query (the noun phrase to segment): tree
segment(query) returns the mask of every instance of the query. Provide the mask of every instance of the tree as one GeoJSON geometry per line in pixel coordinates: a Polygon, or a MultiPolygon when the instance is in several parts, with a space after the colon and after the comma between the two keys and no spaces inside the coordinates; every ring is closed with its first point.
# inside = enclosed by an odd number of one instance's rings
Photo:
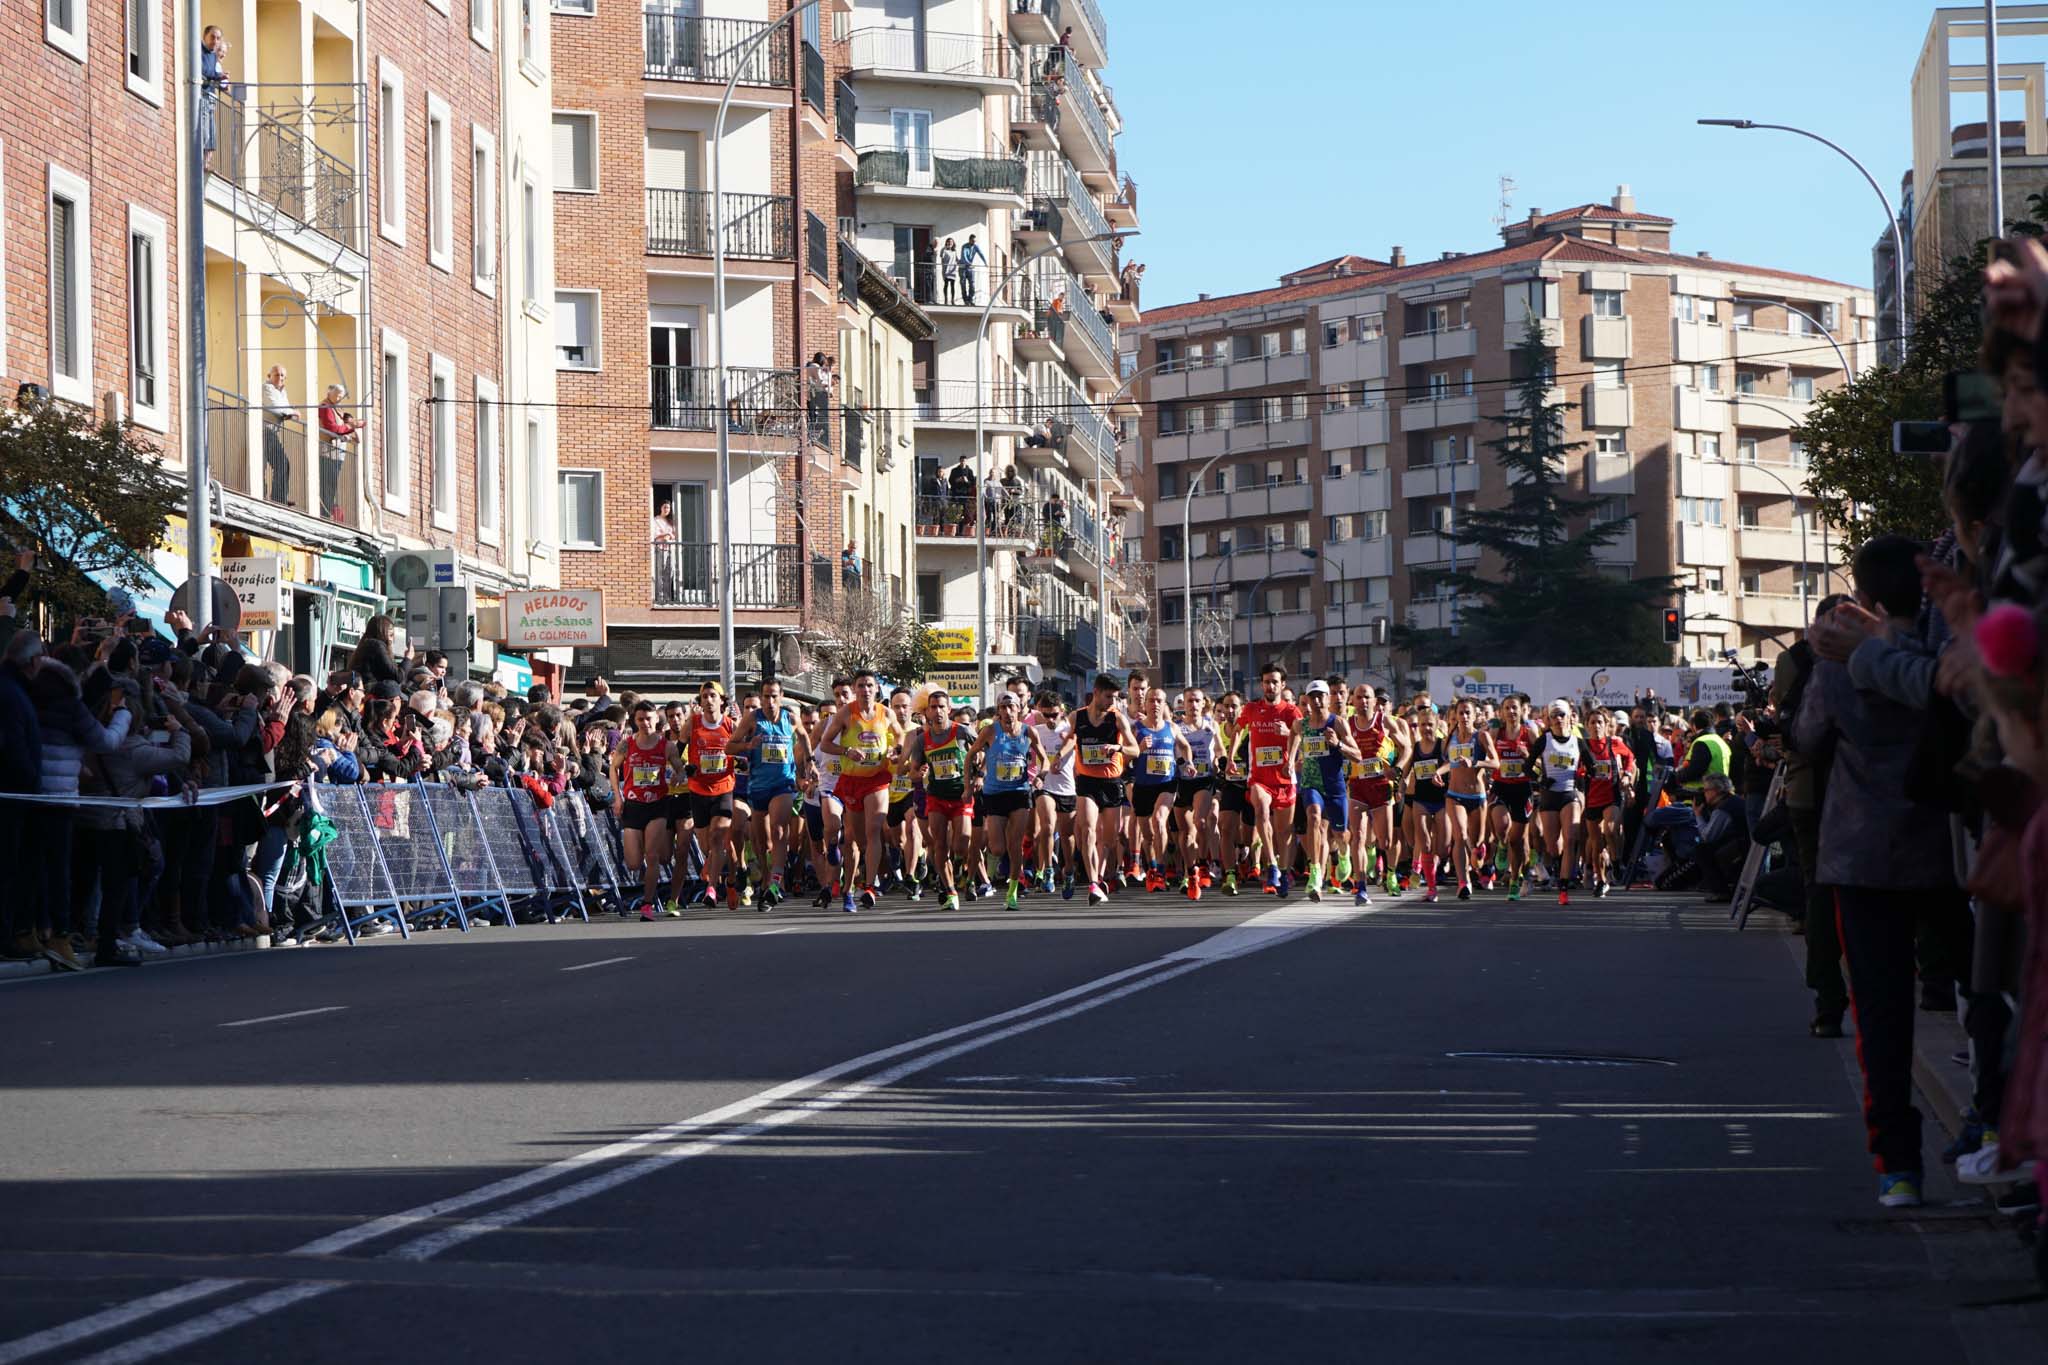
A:
{"type": "Polygon", "coordinates": [[[47,402],[9,414],[0,434],[0,534],[24,548],[33,545],[45,555],[46,567],[35,579],[36,594],[62,618],[106,611],[102,580],[139,593],[156,581],[148,556],[166,537],[169,516],[182,508],[182,486],[164,469],[160,449],[131,425],[101,419],[90,410],[63,403],[47,402]]]}
{"type": "MultiPolygon", "coordinates": [[[[1808,483],[1817,513],[1836,534],[1844,560],[1874,534],[1891,532],[1932,539],[1950,524],[1941,499],[1941,462],[1893,452],[1893,424],[1902,421],[1937,421],[1943,418],[1943,380],[1952,371],[1975,369],[1982,346],[1982,273],[1988,252],[1981,241],[1971,255],[1956,257],[1921,295],[1914,317],[1910,350],[1901,365],[1873,367],[1817,397],[1806,422],[1795,430],[1809,457],[1808,483]]],[[[2031,218],[2008,222],[2010,232],[2039,236],[2048,217],[2048,194],[2036,194],[2029,199],[2031,218]]]]}
{"type": "Polygon", "coordinates": [[[909,612],[888,601],[883,594],[850,587],[840,595],[838,609],[822,611],[816,627],[827,638],[816,647],[816,653],[837,672],[847,675],[866,668],[900,685],[921,681],[937,666],[936,645],[928,628],[909,612]]]}
{"type": "Polygon", "coordinates": [[[1600,499],[1572,495],[1567,488],[1566,459],[1585,444],[1565,441],[1563,415],[1575,405],[1548,401],[1555,365],[1539,331],[1532,325],[1511,357],[1518,380],[1506,412],[1494,420],[1504,428],[1502,436],[1486,443],[1507,474],[1508,501],[1498,510],[1458,510],[1455,537],[1460,548],[1477,550],[1472,565],[1441,577],[1443,586],[1475,602],[1461,610],[1459,637],[1453,642],[1446,632],[1403,629],[1393,642],[1420,666],[1455,652],[1459,659],[1589,667],[1668,664],[1670,649],[1661,642],[1656,612],[1672,593],[1671,579],[1621,579],[1604,572],[1594,552],[1621,536],[1631,517],[1596,519],[1600,499]]]}

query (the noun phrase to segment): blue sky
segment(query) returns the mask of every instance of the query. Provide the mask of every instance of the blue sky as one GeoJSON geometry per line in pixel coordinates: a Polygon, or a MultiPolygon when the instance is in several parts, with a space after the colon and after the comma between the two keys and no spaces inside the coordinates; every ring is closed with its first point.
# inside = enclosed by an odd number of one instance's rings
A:
{"type": "Polygon", "coordinates": [[[1139,185],[1142,234],[1125,252],[1148,266],[1143,295],[1150,306],[1271,285],[1282,272],[1349,251],[1383,259],[1397,242],[1415,259],[1494,245],[1500,174],[1515,177],[1514,216],[1610,198],[1619,183],[1631,184],[1640,209],[1677,218],[1675,248],[1869,285],[1871,245],[1885,224],[1874,195],[1850,166],[1825,148],[1789,134],[1697,128],[1697,116],[1743,117],[1813,128],[1861,158],[1892,198],[1910,161],[1909,81],[1933,8],[1916,0],[1634,0],[1579,0],[1566,6],[1474,0],[1399,5],[1379,0],[1275,0],[1249,7],[1199,0],[1100,0],[1111,34],[1108,76],[1127,126],[1118,159],[1139,185]]]}

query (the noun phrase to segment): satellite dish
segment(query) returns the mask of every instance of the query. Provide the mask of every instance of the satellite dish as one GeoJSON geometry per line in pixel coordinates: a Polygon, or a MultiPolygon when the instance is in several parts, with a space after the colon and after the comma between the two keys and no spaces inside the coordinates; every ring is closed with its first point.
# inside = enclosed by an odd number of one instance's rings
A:
{"type": "MultiPolygon", "coordinates": [[[[226,631],[238,630],[241,622],[241,606],[237,593],[220,576],[209,576],[212,607],[208,620],[226,631]]],[[[170,601],[170,610],[192,614],[194,597],[190,578],[173,591],[170,601]]]]}

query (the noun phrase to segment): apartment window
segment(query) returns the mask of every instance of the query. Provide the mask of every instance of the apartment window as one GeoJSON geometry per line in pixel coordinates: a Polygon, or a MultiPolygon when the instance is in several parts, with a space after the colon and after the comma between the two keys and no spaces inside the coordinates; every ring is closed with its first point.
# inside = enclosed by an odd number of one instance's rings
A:
{"type": "Polygon", "coordinates": [[[491,8],[491,0],[469,0],[468,9],[470,34],[474,42],[487,50],[493,46],[491,8]]]}
{"type": "Polygon", "coordinates": [[[162,432],[168,428],[168,398],[165,252],[167,239],[166,223],[161,217],[131,206],[128,231],[129,393],[134,421],[162,432]]]}
{"type": "Polygon", "coordinates": [[[1709,325],[1718,325],[1719,320],[1718,301],[1708,297],[1679,294],[1674,297],[1674,316],[1678,321],[1703,323],[1709,325]]]}
{"type": "Polygon", "coordinates": [[[1184,620],[1184,600],[1177,595],[1167,594],[1162,597],[1160,603],[1160,621],[1166,624],[1178,624],[1184,620]]]}
{"type": "Polygon", "coordinates": [[[597,191],[595,127],[596,117],[594,113],[557,110],[553,115],[553,140],[554,184],[557,192],[593,193],[597,191]]]}
{"type": "Polygon", "coordinates": [[[558,14],[589,16],[594,15],[596,0],[552,0],[551,12],[558,14]]]}
{"type": "Polygon", "coordinates": [[[1593,443],[1596,457],[1627,457],[1626,432],[1600,432],[1595,434],[1593,443]]]}
{"type": "Polygon", "coordinates": [[[1618,495],[1603,496],[1595,501],[1590,518],[1591,524],[1598,525],[1623,520],[1629,516],[1626,497],[1618,495]]]}
{"type": "Polygon", "coordinates": [[[404,128],[404,83],[402,73],[386,59],[380,57],[378,102],[379,174],[378,196],[380,233],[395,244],[404,245],[406,222],[406,142],[404,128]]]}
{"type": "Polygon", "coordinates": [[[1363,342],[1383,339],[1384,333],[1384,313],[1369,313],[1360,315],[1355,320],[1354,328],[1356,340],[1363,342]]]}
{"type": "Polygon", "coordinates": [[[1322,323],[1323,346],[1327,348],[1342,345],[1348,338],[1349,325],[1347,318],[1322,323]]]}
{"type": "Polygon", "coordinates": [[[1624,387],[1625,382],[1624,369],[1624,362],[1617,360],[1596,360],[1591,363],[1593,386],[1597,389],[1618,389],[1624,387]]]}
{"type": "Polygon", "coordinates": [[[1815,382],[1812,376],[1793,376],[1788,379],[1788,393],[1791,399],[1798,401],[1813,401],[1815,394],[1815,382]]]}
{"type": "Polygon", "coordinates": [[[1721,393],[1721,366],[1711,364],[1702,364],[1694,367],[1692,375],[1694,387],[1706,393],[1721,393]]]}
{"type": "Polygon", "coordinates": [[[1292,354],[1304,353],[1307,349],[1307,329],[1305,325],[1292,327],[1286,335],[1287,348],[1285,353],[1292,354]]]}
{"type": "Polygon", "coordinates": [[[1350,386],[1333,386],[1326,389],[1324,397],[1324,409],[1328,412],[1336,412],[1346,410],[1350,405],[1349,398],[1350,386]]]}
{"type": "Polygon", "coordinates": [[[1624,314],[1624,293],[1620,290],[1598,289],[1590,291],[1589,298],[1592,315],[1599,318],[1621,318],[1624,314]]]}
{"type": "Polygon", "coordinates": [[[1384,509],[1358,514],[1357,518],[1359,539],[1372,540],[1384,538],[1387,533],[1387,513],[1384,509]]]}
{"type": "Polygon", "coordinates": [[[87,60],[87,0],[44,0],[45,16],[45,39],[47,43],[82,63],[87,60]]]}
{"type": "Polygon", "coordinates": [[[1180,495],[1180,471],[1177,466],[1168,465],[1158,467],[1158,492],[1161,497],[1172,497],[1180,495]]]}
{"type": "Polygon", "coordinates": [[[1755,328],[1755,305],[1747,303],[1736,303],[1733,307],[1733,324],[1738,329],[1746,330],[1755,328]]]}
{"type": "Polygon", "coordinates": [[[125,31],[126,86],[129,90],[154,105],[162,104],[161,59],[161,5],[154,0],[123,0],[125,31]]]}
{"type": "Polygon", "coordinates": [[[1760,516],[1760,509],[1754,504],[1740,504],[1738,510],[1738,518],[1739,526],[1744,529],[1757,529],[1761,527],[1760,516]]]}
{"type": "Polygon", "coordinates": [[[541,275],[540,219],[537,188],[531,178],[523,178],[521,184],[522,228],[522,261],[523,267],[522,296],[523,306],[530,312],[536,310],[539,304],[541,275]]]}
{"type": "Polygon", "coordinates": [[[1326,478],[1344,478],[1347,472],[1348,463],[1347,458],[1349,452],[1341,448],[1327,452],[1326,463],[1326,478]]]}
{"type": "Polygon", "coordinates": [[[480,291],[494,294],[496,271],[496,209],[495,142],[491,134],[483,128],[473,126],[471,191],[472,255],[473,284],[480,291]]]}
{"type": "Polygon", "coordinates": [[[1363,446],[1363,458],[1358,467],[1368,473],[1388,469],[1389,448],[1385,443],[1363,446]]]}
{"type": "Polygon", "coordinates": [[[601,366],[598,344],[600,313],[600,294],[595,291],[557,291],[555,297],[557,369],[598,370],[601,366]]]}
{"type": "Polygon", "coordinates": [[[545,514],[544,439],[542,420],[539,416],[529,416],[525,423],[524,466],[524,483],[527,502],[525,532],[528,540],[544,540],[543,529],[547,523],[545,514]]]}
{"type": "MultiPolygon", "coordinates": [[[[1284,462],[1276,459],[1264,463],[1262,481],[1266,486],[1279,486],[1284,480],[1284,462]]],[[[1246,466],[1247,470],[1257,468],[1257,466],[1246,466]]]]}
{"type": "Polygon", "coordinates": [[[1761,596],[1764,590],[1762,573],[1758,571],[1749,571],[1741,574],[1739,581],[1741,594],[1745,596],[1761,596]]]}
{"type": "Polygon", "coordinates": [[[1162,527],[1160,531],[1160,559],[1166,563],[1181,559],[1182,543],[1179,527],[1162,527]]]}
{"type": "Polygon", "coordinates": [[[49,169],[46,212],[48,230],[50,311],[50,389],[56,397],[83,404],[92,404],[92,281],[90,239],[90,189],[85,181],[52,165],[49,169]]]}
{"type": "Polygon", "coordinates": [[[1696,453],[1703,459],[1719,462],[1722,458],[1721,436],[1713,434],[1702,434],[1695,437],[1696,453]]]}
{"type": "Polygon", "coordinates": [[[1740,437],[1737,441],[1737,458],[1741,463],[1756,464],[1759,459],[1759,442],[1757,438],[1751,437],[1740,437]]]}
{"type": "Polygon", "coordinates": [[[1431,305],[1424,310],[1422,331],[1427,334],[1434,334],[1449,330],[1449,308],[1444,305],[1431,305]]]}
{"type": "Polygon", "coordinates": [[[1353,517],[1346,515],[1335,515],[1327,517],[1327,540],[1331,542],[1340,542],[1352,539],[1354,530],[1353,517]]]}
{"type": "Polygon", "coordinates": [[[476,402],[475,407],[475,462],[477,509],[476,518],[479,538],[497,540],[500,525],[501,473],[499,420],[500,416],[499,391],[494,383],[480,376],[475,379],[476,402]]]}
{"type": "Polygon", "coordinates": [[[387,329],[382,334],[380,357],[381,399],[379,407],[379,433],[382,456],[382,475],[386,507],[404,515],[409,508],[410,474],[408,417],[410,410],[408,370],[410,349],[404,339],[387,329]]]}
{"type": "Polygon", "coordinates": [[[1474,396],[1474,370],[1470,367],[1466,367],[1462,370],[1461,379],[1461,396],[1474,396]]]}
{"type": "Polygon", "coordinates": [[[1432,401],[1444,399],[1449,396],[1450,378],[1448,372],[1433,372],[1427,376],[1427,396],[1432,401]]]}
{"type": "Polygon", "coordinates": [[[1794,466],[1804,468],[1810,464],[1810,458],[1805,442],[1793,438],[1788,445],[1788,462],[1794,466]]]}
{"type": "Polygon", "coordinates": [[[520,45],[519,56],[521,61],[529,66],[534,64],[534,11],[536,0],[519,0],[520,32],[520,45]]]}
{"type": "Polygon", "coordinates": [[[1724,507],[1722,499],[1680,497],[1677,501],[1679,519],[1685,523],[1718,526],[1723,524],[1724,507]]]}
{"type": "Polygon", "coordinates": [[[1470,459],[1470,445],[1455,435],[1432,437],[1429,443],[1429,464],[1434,465],[1450,464],[1470,459]]]}
{"type": "Polygon", "coordinates": [[[1533,279],[1508,287],[1523,300],[1527,314],[1533,317],[1548,319],[1559,317],[1559,286],[1557,280],[1533,279]]]}
{"type": "Polygon", "coordinates": [[[582,470],[564,469],[559,472],[557,485],[560,511],[560,543],[564,549],[593,550],[603,549],[603,472],[599,470],[582,470]]]}
{"type": "Polygon", "coordinates": [[[428,258],[430,265],[452,272],[452,173],[450,163],[450,108],[444,100],[430,92],[427,96],[425,190],[427,197],[428,258]]]}
{"type": "Polygon", "coordinates": [[[430,497],[434,524],[443,529],[454,529],[456,504],[455,451],[456,408],[454,364],[439,355],[430,358],[430,401],[428,409],[430,450],[430,497]]]}
{"type": "Polygon", "coordinates": [[[1719,568],[1700,567],[1695,573],[1695,589],[1700,592],[1718,594],[1725,590],[1724,571],[1719,568]]]}
{"type": "Polygon", "coordinates": [[[1157,409],[1158,432],[1161,436],[1175,434],[1182,430],[1182,413],[1178,403],[1162,402],[1157,409]]]}

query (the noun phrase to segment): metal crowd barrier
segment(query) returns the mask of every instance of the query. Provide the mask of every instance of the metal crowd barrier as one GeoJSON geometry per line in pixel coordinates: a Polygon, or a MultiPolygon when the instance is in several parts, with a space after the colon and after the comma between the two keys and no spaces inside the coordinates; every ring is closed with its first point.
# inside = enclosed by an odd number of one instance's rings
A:
{"type": "Polygon", "coordinates": [[[473,791],[415,780],[408,784],[308,785],[311,805],[334,825],[335,837],[327,850],[326,923],[351,941],[371,922],[388,921],[409,938],[411,928],[452,926],[464,931],[480,920],[516,925],[522,912],[553,922],[573,914],[588,922],[591,901],[612,912],[626,904],[615,848],[619,835],[608,814],[593,812],[579,794],[569,793],[542,810],[523,787],[494,787],[473,791]]]}

